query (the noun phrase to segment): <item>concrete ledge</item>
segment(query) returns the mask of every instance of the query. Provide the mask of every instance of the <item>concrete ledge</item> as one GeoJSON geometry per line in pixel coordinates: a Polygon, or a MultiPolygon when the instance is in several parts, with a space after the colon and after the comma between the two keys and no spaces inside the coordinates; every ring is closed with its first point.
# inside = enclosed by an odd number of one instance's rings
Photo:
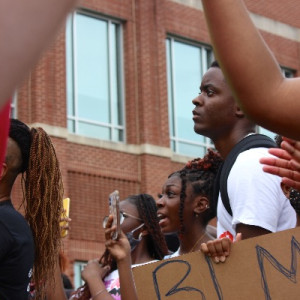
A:
{"type": "Polygon", "coordinates": [[[66,139],[69,142],[84,145],[106,149],[110,150],[123,152],[135,155],[140,155],[144,154],[151,155],[168,158],[173,161],[185,163],[192,158],[182,155],[174,154],[170,148],[164,147],[148,144],[137,145],[121,143],[102,140],[83,136],[74,134],[69,132],[67,128],[59,127],[41,123],[34,123],[29,125],[32,127],[41,127],[51,136],[58,138],[66,139]]]}
{"type": "MultiPolygon", "coordinates": [[[[253,14],[255,13],[250,13],[251,18],[258,29],[285,38],[298,42],[300,42],[300,29],[284,23],[271,19],[261,15],[253,14]]],[[[183,5],[184,5],[203,11],[203,8],[201,0],[169,0],[183,5]]]]}

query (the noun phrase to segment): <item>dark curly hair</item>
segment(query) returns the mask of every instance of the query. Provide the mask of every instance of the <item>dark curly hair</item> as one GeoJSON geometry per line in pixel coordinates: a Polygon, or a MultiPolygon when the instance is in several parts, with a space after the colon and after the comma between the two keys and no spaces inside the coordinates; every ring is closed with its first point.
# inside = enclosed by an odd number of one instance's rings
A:
{"type": "MultiPolygon", "coordinates": [[[[179,212],[180,224],[180,229],[179,233],[183,234],[185,230],[183,217],[184,205],[186,197],[186,188],[188,184],[191,184],[193,193],[195,195],[202,195],[207,197],[210,202],[213,198],[214,186],[217,173],[223,161],[219,153],[208,148],[208,153],[202,158],[197,158],[187,163],[184,168],[169,175],[169,177],[176,176],[180,177],[182,184],[180,195],[180,203],[179,212]]],[[[214,216],[214,212],[211,207],[203,213],[203,225],[207,225],[207,224],[214,216]]]]}

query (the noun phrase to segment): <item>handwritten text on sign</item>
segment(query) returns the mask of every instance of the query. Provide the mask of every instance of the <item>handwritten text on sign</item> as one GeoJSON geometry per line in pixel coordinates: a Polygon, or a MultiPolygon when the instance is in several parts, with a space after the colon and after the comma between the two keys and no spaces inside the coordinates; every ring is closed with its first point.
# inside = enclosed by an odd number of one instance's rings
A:
{"type": "Polygon", "coordinates": [[[300,299],[300,228],[294,229],[243,241],[234,245],[230,256],[224,264],[216,264],[199,252],[192,253],[171,259],[142,266],[133,269],[139,298],[145,300],[181,300],[216,299],[220,300],[245,299],[281,299],[300,299]]]}

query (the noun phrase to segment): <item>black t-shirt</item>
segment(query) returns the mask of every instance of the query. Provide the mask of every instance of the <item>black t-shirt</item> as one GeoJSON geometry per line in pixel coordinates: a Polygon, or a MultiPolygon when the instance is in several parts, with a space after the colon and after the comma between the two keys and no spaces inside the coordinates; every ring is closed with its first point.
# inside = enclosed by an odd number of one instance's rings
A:
{"type": "Polygon", "coordinates": [[[27,300],[29,295],[28,291],[29,283],[31,277],[34,258],[34,243],[31,230],[28,224],[22,215],[15,210],[10,200],[0,202],[0,300],[27,300]]]}

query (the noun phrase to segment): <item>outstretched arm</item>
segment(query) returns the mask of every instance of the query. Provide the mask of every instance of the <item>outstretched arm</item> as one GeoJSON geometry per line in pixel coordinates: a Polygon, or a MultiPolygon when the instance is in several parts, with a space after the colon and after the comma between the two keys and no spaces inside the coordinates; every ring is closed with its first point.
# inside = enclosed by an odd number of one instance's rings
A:
{"type": "Polygon", "coordinates": [[[295,139],[300,139],[300,119],[297,115],[300,108],[299,96],[300,92],[300,78],[294,79],[285,79],[281,73],[279,66],[274,57],[254,25],[242,0],[202,0],[205,14],[212,42],[216,56],[228,81],[232,88],[237,101],[247,115],[260,125],[270,130],[295,139]]]}
{"type": "MultiPolygon", "coordinates": [[[[116,226],[112,227],[113,216],[110,215],[105,228],[106,247],[109,251],[111,255],[117,263],[118,273],[119,271],[120,288],[121,296],[122,300],[137,300],[137,297],[131,267],[131,251],[128,239],[122,231],[118,240],[111,240],[111,234],[116,230],[116,226]]],[[[111,294],[107,292],[104,284],[103,279],[105,275],[109,270],[106,265],[106,267],[100,266],[97,260],[92,260],[94,261],[90,261],[83,271],[82,274],[83,279],[87,282],[91,293],[92,298],[96,300],[107,300],[114,299],[111,294]]]]}
{"type": "Polygon", "coordinates": [[[99,263],[97,259],[88,262],[87,266],[84,269],[81,274],[83,279],[85,280],[88,285],[91,295],[92,299],[103,300],[112,300],[114,299],[106,290],[103,280],[109,270],[109,266],[102,267],[99,263]]]}
{"type": "Polygon", "coordinates": [[[122,300],[137,300],[137,295],[135,286],[133,276],[131,265],[132,264],[131,259],[131,250],[129,242],[125,234],[122,231],[118,240],[112,240],[111,237],[112,233],[116,230],[115,226],[112,227],[113,216],[110,215],[108,221],[106,225],[105,235],[106,239],[106,246],[113,258],[116,260],[119,274],[120,282],[120,288],[122,300]]]}
{"type": "Polygon", "coordinates": [[[1,42],[0,51],[0,79],[0,110],[9,97],[11,96],[14,90],[20,83],[30,69],[38,59],[41,53],[47,46],[51,39],[62,24],[67,14],[75,4],[77,0],[28,0],[24,1],[14,0],[0,0],[0,38],[1,42]]]}

